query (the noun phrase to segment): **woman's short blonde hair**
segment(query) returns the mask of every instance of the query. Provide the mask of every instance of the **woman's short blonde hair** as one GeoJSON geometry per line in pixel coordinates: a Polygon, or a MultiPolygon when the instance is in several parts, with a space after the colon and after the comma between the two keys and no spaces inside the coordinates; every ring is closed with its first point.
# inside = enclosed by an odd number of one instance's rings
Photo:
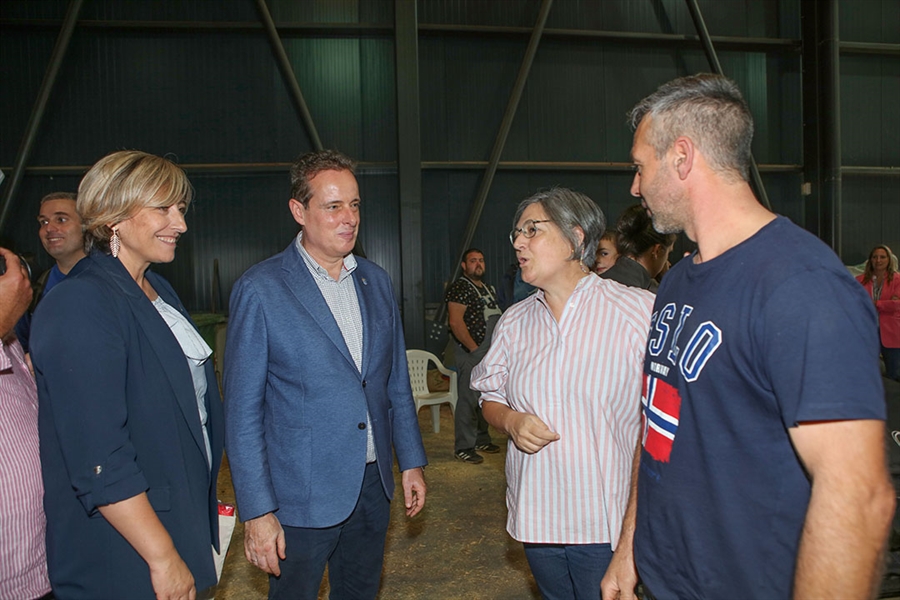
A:
{"type": "Polygon", "coordinates": [[[76,209],[82,219],[87,253],[94,247],[109,254],[110,224],[115,224],[134,216],[143,207],[167,207],[183,201],[189,206],[194,190],[182,169],[167,159],[139,151],[129,150],[114,152],[100,159],[85,175],[79,186],[76,209]]]}

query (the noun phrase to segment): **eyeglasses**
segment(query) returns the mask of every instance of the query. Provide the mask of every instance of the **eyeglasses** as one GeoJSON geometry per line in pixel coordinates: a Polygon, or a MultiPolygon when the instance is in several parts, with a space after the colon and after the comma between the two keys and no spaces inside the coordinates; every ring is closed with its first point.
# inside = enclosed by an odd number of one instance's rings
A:
{"type": "Polygon", "coordinates": [[[522,228],[515,228],[510,232],[509,236],[511,244],[515,244],[515,240],[520,234],[529,239],[534,237],[539,230],[535,225],[539,223],[550,222],[552,221],[548,219],[542,220],[533,220],[529,219],[524,222],[522,228]]]}

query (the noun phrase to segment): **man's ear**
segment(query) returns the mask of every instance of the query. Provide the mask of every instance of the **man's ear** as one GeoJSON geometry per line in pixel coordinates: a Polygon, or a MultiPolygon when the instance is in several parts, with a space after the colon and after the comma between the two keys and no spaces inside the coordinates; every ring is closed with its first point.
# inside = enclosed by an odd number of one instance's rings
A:
{"type": "Polygon", "coordinates": [[[289,209],[295,221],[302,226],[305,225],[305,210],[302,204],[297,200],[292,197],[289,201],[289,209]]]}
{"type": "Polygon", "coordinates": [[[696,149],[692,140],[684,135],[674,140],[672,153],[674,162],[673,167],[681,180],[686,179],[693,167],[693,162],[696,149]]]}

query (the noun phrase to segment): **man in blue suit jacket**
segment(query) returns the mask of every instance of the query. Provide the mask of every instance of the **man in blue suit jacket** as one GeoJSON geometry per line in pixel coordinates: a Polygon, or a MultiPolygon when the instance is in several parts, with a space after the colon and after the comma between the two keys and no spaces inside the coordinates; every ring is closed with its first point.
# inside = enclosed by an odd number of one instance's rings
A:
{"type": "Polygon", "coordinates": [[[288,207],[303,230],[285,251],[250,268],[233,286],[225,363],[226,444],[240,516],[245,524],[245,553],[249,561],[270,574],[269,598],[316,598],[327,562],[332,598],[375,598],[378,592],[391,499],[393,495],[392,445],[401,471],[407,516],[415,515],[424,507],[426,489],[422,470],[426,462],[408,376],[401,322],[389,277],[379,266],[352,254],[360,221],[358,187],[350,159],[332,150],[303,155],[291,169],[292,197],[288,207]]]}

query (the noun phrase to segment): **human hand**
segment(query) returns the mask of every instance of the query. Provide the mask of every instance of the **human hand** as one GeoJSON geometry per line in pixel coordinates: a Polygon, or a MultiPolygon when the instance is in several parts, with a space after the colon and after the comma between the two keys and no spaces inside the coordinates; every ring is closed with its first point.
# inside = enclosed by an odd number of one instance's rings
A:
{"type": "Polygon", "coordinates": [[[186,564],[175,551],[162,560],[156,561],[149,565],[152,586],[158,600],[195,600],[196,594],[194,579],[186,564]]]}
{"type": "Polygon", "coordinates": [[[529,413],[510,411],[505,429],[512,438],[516,446],[525,453],[534,454],[549,444],[560,439],[559,433],[554,432],[538,417],[529,413]]]}
{"type": "Polygon", "coordinates": [[[424,507],[426,495],[426,485],[424,479],[424,471],[422,467],[418,467],[404,471],[401,473],[406,513],[408,517],[412,517],[419,513],[424,507]]]}
{"type": "Polygon", "coordinates": [[[0,276],[0,339],[12,330],[16,323],[26,310],[32,298],[32,289],[27,270],[21,263],[17,255],[4,248],[0,248],[0,255],[6,262],[6,272],[0,276]]]}
{"type": "Polygon", "coordinates": [[[632,550],[623,548],[624,544],[620,544],[613,556],[609,566],[601,582],[601,590],[602,600],[634,600],[636,597],[634,592],[638,578],[632,550]]]}
{"type": "Polygon", "coordinates": [[[270,512],[254,519],[249,520],[244,523],[244,545],[245,555],[248,561],[262,570],[277,577],[280,576],[280,570],[279,557],[282,561],[286,558],[285,549],[285,537],[283,529],[275,515],[270,512]]]}

